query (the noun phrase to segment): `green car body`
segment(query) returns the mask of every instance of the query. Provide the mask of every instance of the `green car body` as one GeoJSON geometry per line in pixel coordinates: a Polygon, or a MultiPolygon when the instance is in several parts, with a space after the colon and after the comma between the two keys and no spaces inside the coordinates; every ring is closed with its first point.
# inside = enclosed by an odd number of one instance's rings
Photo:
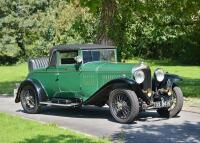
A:
{"type": "MultiPolygon", "coordinates": [[[[124,102],[119,102],[123,99],[116,103],[118,107],[122,108],[122,104],[128,106],[130,103],[130,110],[134,101],[138,106],[135,112],[138,112],[149,107],[160,108],[166,108],[169,100],[171,103],[171,97],[167,95],[172,91],[176,81],[181,80],[177,75],[165,74],[159,69],[155,71],[153,77],[152,77],[150,68],[142,63],[140,64],[129,64],[117,62],[117,49],[113,46],[109,46],[90,44],[85,44],[83,45],[65,45],[57,46],[51,49],[49,58],[30,59],[29,64],[29,73],[26,79],[20,84],[15,101],[16,103],[20,102],[26,102],[21,105],[25,108],[26,104],[31,105],[32,101],[29,99],[34,98],[34,105],[46,104],[71,106],[90,105],[102,106],[109,102],[110,102],[109,106],[112,106],[112,98],[118,95],[113,95],[117,89],[117,93],[127,94],[127,99],[123,96],[124,102]],[[158,101],[159,107],[155,106],[158,101]],[[130,99],[131,102],[126,101],[130,99]],[[131,98],[135,95],[134,99],[131,98]],[[161,79],[163,81],[157,81],[161,79]],[[33,96],[28,96],[32,94],[33,96]]],[[[114,118],[118,121],[124,123],[130,122],[133,118],[132,117],[125,120],[115,117],[114,112],[111,112],[114,118]]],[[[136,116],[137,114],[132,115],[133,113],[129,116],[136,116]]],[[[28,108],[26,112],[29,112],[28,108]]]]}
{"type": "Polygon", "coordinates": [[[98,62],[94,62],[83,64],[80,67],[77,71],[75,65],[69,65],[52,67],[35,70],[28,75],[27,80],[30,79],[37,80],[44,87],[46,93],[49,98],[61,96],[64,97],[79,98],[85,101],[102,87],[108,82],[111,80],[118,78],[123,77],[131,78],[132,74],[131,75],[131,71],[134,66],[135,65],[129,64],[124,64],[105,62],[102,61],[98,62]]]}

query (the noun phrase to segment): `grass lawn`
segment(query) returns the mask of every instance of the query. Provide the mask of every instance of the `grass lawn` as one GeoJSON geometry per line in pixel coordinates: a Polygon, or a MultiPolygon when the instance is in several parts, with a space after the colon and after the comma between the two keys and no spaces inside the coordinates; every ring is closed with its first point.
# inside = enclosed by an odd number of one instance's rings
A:
{"type": "MultiPolygon", "coordinates": [[[[195,97],[199,97],[200,99],[200,66],[188,66],[182,65],[169,61],[163,61],[149,60],[145,60],[145,64],[146,63],[150,66],[152,70],[156,69],[158,67],[162,67],[164,70],[169,72],[172,73],[180,75],[183,79],[183,82],[180,83],[180,85],[183,91],[185,97],[186,96],[195,97]]],[[[13,66],[0,66],[0,94],[1,94],[5,93],[10,94],[13,92],[13,88],[15,87],[15,83],[19,82],[23,80],[27,74],[28,71],[26,62],[25,64],[21,64],[13,66]]],[[[125,61],[128,63],[138,63],[139,60],[137,59],[133,60],[129,60],[125,61]]]]}
{"type": "Polygon", "coordinates": [[[15,83],[19,83],[20,81],[24,80],[28,72],[28,68],[26,63],[22,64],[21,64],[10,66],[0,66],[0,94],[12,94],[13,92],[14,87],[15,89],[15,83]]]}
{"type": "Polygon", "coordinates": [[[39,142],[47,143],[100,143],[109,142],[108,140],[102,139],[95,137],[77,133],[73,131],[59,128],[54,124],[42,124],[35,121],[27,120],[17,116],[12,116],[4,113],[0,113],[0,142],[3,143],[41,143],[39,142]]]}

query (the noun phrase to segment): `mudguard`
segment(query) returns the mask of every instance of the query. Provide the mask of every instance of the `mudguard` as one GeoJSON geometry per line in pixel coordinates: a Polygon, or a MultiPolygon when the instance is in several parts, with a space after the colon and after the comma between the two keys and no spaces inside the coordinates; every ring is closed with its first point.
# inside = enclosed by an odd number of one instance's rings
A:
{"type": "Polygon", "coordinates": [[[172,81],[170,82],[177,83],[179,81],[180,81],[184,80],[179,76],[175,74],[171,74],[167,73],[165,76],[165,80],[171,79],[170,80],[172,81]]]}
{"type": "Polygon", "coordinates": [[[48,96],[45,90],[40,82],[34,79],[28,79],[24,81],[20,84],[20,85],[18,89],[17,94],[15,99],[15,103],[21,102],[20,101],[20,93],[25,85],[29,84],[30,85],[31,85],[36,89],[38,98],[39,100],[39,102],[46,101],[48,100],[48,96]]]}
{"type": "Polygon", "coordinates": [[[171,74],[167,73],[166,72],[164,80],[160,83],[156,81],[155,76],[152,82],[153,86],[152,88],[154,92],[156,88],[167,88],[175,86],[177,83],[178,82],[183,80],[181,77],[175,74],[171,74]]]}
{"type": "Polygon", "coordinates": [[[132,79],[126,78],[116,78],[118,79],[114,79],[108,82],[104,85],[88,99],[82,104],[89,105],[102,105],[106,103],[109,98],[109,94],[113,89],[120,88],[127,88],[132,90],[135,91],[135,92],[138,97],[138,98],[142,98],[143,100],[147,102],[147,104],[150,103],[149,99],[143,93],[141,89],[137,83],[132,79]]]}

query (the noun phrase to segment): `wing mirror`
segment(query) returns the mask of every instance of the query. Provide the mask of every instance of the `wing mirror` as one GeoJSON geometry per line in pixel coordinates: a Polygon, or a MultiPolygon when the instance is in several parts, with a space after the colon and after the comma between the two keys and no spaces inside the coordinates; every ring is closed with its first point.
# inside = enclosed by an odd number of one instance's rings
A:
{"type": "Polygon", "coordinates": [[[78,63],[76,64],[81,64],[83,60],[81,56],[77,56],[73,59],[78,63]]]}
{"type": "Polygon", "coordinates": [[[76,66],[75,66],[77,71],[78,71],[83,60],[81,56],[76,56],[74,59],[76,62],[77,63],[76,66]]]}

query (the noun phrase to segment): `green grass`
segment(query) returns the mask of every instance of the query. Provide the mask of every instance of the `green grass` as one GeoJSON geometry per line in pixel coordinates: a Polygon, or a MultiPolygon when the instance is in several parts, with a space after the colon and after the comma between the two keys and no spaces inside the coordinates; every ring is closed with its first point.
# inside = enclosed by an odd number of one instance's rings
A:
{"type": "MultiPolygon", "coordinates": [[[[180,85],[183,91],[184,95],[184,96],[191,97],[199,97],[200,99],[200,66],[191,66],[181,65],[172,61],[164,60],[165,61],[153,60],[145,60],[145,64],[146,63],[150,66],[152,70],[154,70],[158,67],[162,67],[164,70],[169,72],[172,73],[180,75],[183,79],[183,82],[180,82],[180,85]]],[[[9,94],[13,93],[13,88],[15,87],[15,83],[19,82],[23,80],[27,74],[27,64],[18,64],[20,65],[10,66],[0,66],[0,94],[6,93],[9,94]]],[[[133,60],[128,60],[125,62],[132,63],[138,63],[138,61],[142,61],[140,59],[137,59],[133,60]]]]}
{"type": "Polygon", "coordinates": [[[70,130],[62,129],[57,127],[56,124],[43,124],[33,121],[21,118],[21,117],[16,116],[12,116],[4,113],[0,113],[0,142],[3,143],[41,143],[39,142],[48,143],[98,143],[109,142],[108,140],[95,137],[83,134],[80,134],[70,130]]]}
{"type": "Polygon", "coordinates": [[[15,89],[15,83],[19,83],[20,81],[24,80],[27,75],[28,71],[28,68],[26,63],[22,64],[21,64],[10,66],[0,66],[0,94],[12,94],[13,92],[14,87],[15,89]]]}

